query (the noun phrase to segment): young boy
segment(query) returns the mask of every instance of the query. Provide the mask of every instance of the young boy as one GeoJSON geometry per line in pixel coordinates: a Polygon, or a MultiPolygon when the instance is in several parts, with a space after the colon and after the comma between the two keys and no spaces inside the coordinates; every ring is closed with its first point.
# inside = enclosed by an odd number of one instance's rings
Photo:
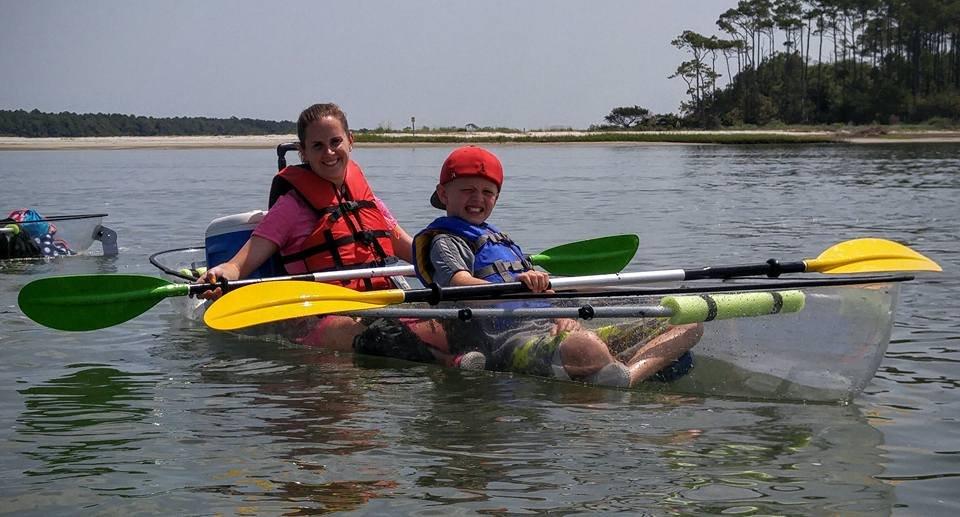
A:
{"type": "MultiPolygon", "coordinates": [[[[535,270],[522,251],[506,234],[487,222],[496,204],[503,182],[502,164],[493,153],[480,147],[466,146],[454,150],[443,163],[438,186],[430,199],[433,207],[446,210],[446,216],[435,220],[414,238],[414,262],[418,276],[425,284],[435,283],[441,287],[485,284],[489,282],[520,281],[534,293],[546,292],[550,286],[548,273],[535,270]]],[[[583,329],[577,321],[569,319],[537,320],[510,327],[497,319],[481,319],[475,324],[453,322],[447,329],[448,343],[472,343],[472,347],[486,355],[487,367],[496,370],[506,370],[621,387],[632,386],[670,366],[700,339],[703,330],[700,324],[671,327],[628,355],[623,363],[613,356],[607,343],[596,333],[583,329]]],[[[633,332],[608,331],[603,334],[609,341],[629,333],[642,343],[652,331],[662,331],[662,324],[635,326],[633,332]]]]}

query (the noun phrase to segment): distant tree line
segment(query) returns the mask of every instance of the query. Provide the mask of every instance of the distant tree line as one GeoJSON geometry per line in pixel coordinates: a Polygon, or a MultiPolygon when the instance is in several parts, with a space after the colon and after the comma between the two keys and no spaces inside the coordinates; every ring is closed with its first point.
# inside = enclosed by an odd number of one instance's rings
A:
{"type": "Polygon", "coordinates": [[[593,130],[613,129],[617,128],[641,130],[645,129],[664,130],[681,128],[685,125],[683,120],[675,114],[654,114],[648,109],[638,105],[614,108],[604,119],[607,124],[593,125],[589,128],[593,130]]]}
{"type": "Polygon", "coordinates": [[[117,114],[78,114],[69,112],[53,113],[44,113],[35,109],[31,111],[17,110],[0,110],[0,135],[24,137],[97,137],[120,136],[182,136],[291,134],[296,132],[296,123],[288,121],[275,121],[233,117],[229,118],[185,117],[162,118],[117,114]]]}
{"type": "MultiPolygon", "coordinates": [[[[681,125],[688,127],[713,127],[747,124],[801,124],[931,122],[960,123],[960,0],[741,0],[736,7],[722,13],[716,23],[724,36],[709,36],[687,30],[670,42],[689,56],[670,77],[685,81],[689,99],[680,104],[681,125]],[[718,83],[724,72],[729,79],[722,88],[718,83]]],[[[615,115],[616,107],[606,119],[609,124],[628,128],[615,115]]],[[[650,127],[655,115],[639,126],[650,127]]]]}

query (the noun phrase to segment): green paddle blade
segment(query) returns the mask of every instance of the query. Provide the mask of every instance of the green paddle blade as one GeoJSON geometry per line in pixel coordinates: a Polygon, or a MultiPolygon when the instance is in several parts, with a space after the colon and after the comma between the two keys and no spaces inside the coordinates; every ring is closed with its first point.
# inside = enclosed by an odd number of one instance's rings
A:
{"type": "Polygon", "coordinates": [[[627,234],[602,237],[561,245],[544,251],[530,257],[534,264],[543,268],[555,275],[566,276],[577,276],[616,273],[622,271],[632,260],[638,248],[639,242],[639,236],[627,234]]]}
{"type": "Polygon", "coordinates": [[[110,275],[110,283],[105,283],[102,275],[74,275],[38,279],[25,285],[19,293],[18,304],[24,314],[37,323],[54,329],[72,331],[87,331],[109,327],[129,320],[141,314],[168,296],[186,295],[190,287],[186,284],[174,284],[160,278],[137,275],[110,275]]]}

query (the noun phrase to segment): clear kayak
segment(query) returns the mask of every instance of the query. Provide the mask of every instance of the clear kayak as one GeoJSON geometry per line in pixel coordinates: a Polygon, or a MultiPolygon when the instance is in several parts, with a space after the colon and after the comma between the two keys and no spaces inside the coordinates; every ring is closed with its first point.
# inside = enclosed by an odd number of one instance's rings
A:
{"type": "MultiPolygon", "coordinates": [[[[559,293],[549,298],[519,295],[464,302],[406,303],[352,313],[359,317],[390,319],[411,318],[468,322],[493,317],[503,329],[522,329],[532,321],[561,317],[580,318],[585,328],[596,329],[695,314],[701,305],[704,313],[689,321],[704,321],[703,337],[693,349],[694,367],[683,376],[668,383],[643,383],[643,389],[664,389],[673,392],[756,398],[811,401],[849,401],[867,386],[877,370],[889,344],[900,283],[913,277],[905,275],[830,275],[810,274],[788,278],[753,277],[722,281],[702,280],[638,286],[609,286],[559,293]],[[777,310],[770,310],[771,302],[758,301],[779,299],[777,310]],[[739,305],[724,310],[726,300],[739,305]],[[702,301],[710,298],[714,306],[702,301]]],[[[204,247],[163,251],[150,257],[151,263],[177,281],[189,282],[206,268],[204,247]]],[[[317,318],[307,317],[240,329],[233,332],[269,340],[303,343],[317,318]]],[[[207,305],[186,296],[172,299],[187,318],[201,320],[207,305]]]]}
{"type": "Polygon", "coordinates": [[[103,219],[108,213],[70,215],[42,216],[21,221],[10,218],[0,220],[0,260],[19,259],[35,259],[88,253],[94,242],[101,242],[103,255],[114,255],[118,253],[116,232],[103,225],[103,219]]]}

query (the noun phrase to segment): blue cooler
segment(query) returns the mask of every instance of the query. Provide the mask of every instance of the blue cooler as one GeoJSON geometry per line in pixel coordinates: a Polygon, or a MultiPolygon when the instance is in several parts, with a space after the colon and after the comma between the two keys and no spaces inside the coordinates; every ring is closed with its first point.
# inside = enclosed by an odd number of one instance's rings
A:
{"type": "MultiPolygon", "coordinates": [[[[207,227],[205,237],[205,249],[207,266],[212,267],[227,261],[233,257],[246,242],[257,225],[263,218],[266,212],[261,210],[256,210],[214,219],[207,227]]],[[[271,258],[257,270],[251,274],[248,278],[264,278],[278,275],[279,269],[275,267],[275,261],[271,258]]]]}

